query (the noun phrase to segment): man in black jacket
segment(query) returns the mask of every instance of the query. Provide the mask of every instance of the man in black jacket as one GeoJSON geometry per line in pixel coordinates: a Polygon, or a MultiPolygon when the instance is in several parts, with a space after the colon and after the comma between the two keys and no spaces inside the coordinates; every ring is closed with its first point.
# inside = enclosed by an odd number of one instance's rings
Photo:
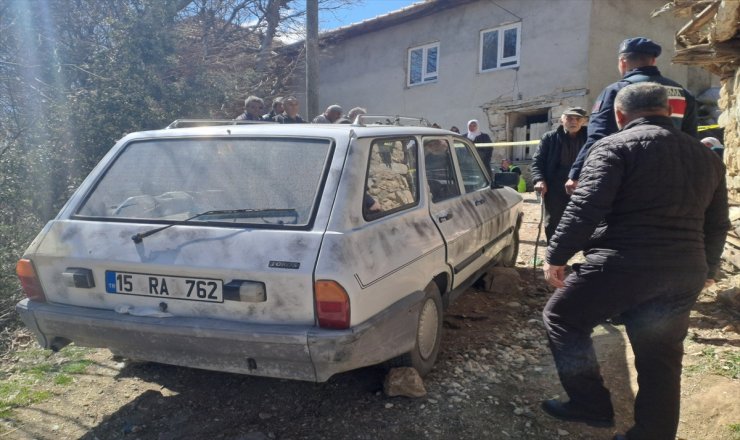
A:
{"type": "Polygon", "coordinates": [[[571,193],[577,185],[582,166],[591,147],[595,142],[604,137],[617,132],[618,128],[614,115],[614,99],[619,90],[628,85],[640,82],[655,82],[663,85],[668,89],[669,101],[671,108],[671,118],[676,126],[692,136],[697,137],[697,118],[696,103],[694,97],[678,83],[662,76],[656,65],[656,60],[662,50],[661,46],[649,39],[642,37],[637,37],[624,40],[620,45],[618,59],[618,70],[622,76],[621,80],[606,87],[601,93],[594,104],[588,127],[588,138],[572,167],[566,185],[566,191],[571,193]]]}
{"type": "Polygon", "coordinates": [[[614,438],[665,440],[675,439],[679,417],[681,364],[690,311],[703,287],[712,283],[718,267],[729,222],[724,166],[718,157],[694,138],[676,128],[670,119],[667,88],[655,83],[643,82],[621,89],[615,98],[616,119],[621,131],[596,142],[585,163],[580,181],[550,242],[544,267],[545,278],[556,290],[543,311],[544,323],[560,379],[571,401],[547,400],[541,405],[547,413],[559,419],[583,422],[599,426],[613,426],[614,415],[609,392],[604,386],[590,336],[594,327],[608,318],[621,315],[634,352],[639,388],[635,401],[634,425],[625,435],[614,438]],[[573,273],[564,279],[565,263],[582,249],[587,263],[573,265],[573,273]]]}
{"type": "Polygon", "coordinates": [[[568,179],[568,173],[587,137],[587,112],[579,107],[567,108],[560,118],[561,124],[557,129],[544,134],[534,155],[531,167],[531,174],[535,191],[539,192],[544,199],[544,212],[545,234],[548,242],[553,235],[568,202],[569,196],[565,190],[565,184],[568,179]]]}

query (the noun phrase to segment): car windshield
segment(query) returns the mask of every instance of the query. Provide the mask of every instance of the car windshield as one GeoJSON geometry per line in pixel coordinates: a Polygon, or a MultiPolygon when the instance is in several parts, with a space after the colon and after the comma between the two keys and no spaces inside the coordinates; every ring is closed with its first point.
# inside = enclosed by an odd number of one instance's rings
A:
{"type": "Polygon", "coordinates": [[[134,142],[126,146],[102,177],[77,211],[76,216],[109,219],[152,220],[202,222],[224,222],[242,224],[307,225],[310,220],[331,151],[331,141],[323,139],[271,138],[229,139],[205,139],[151,140],[134,142]],[[198,215],[207,211],[236,210],[228,215],[198,215]]]}

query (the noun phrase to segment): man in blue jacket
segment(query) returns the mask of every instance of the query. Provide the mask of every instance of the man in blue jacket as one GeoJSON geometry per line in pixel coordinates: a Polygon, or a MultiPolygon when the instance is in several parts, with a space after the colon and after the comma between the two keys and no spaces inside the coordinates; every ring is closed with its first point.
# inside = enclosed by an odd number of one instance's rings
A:
{"type": "Polygon", "coordinates": [[[618,68],[623,79],[606,87],[601,93],[594,104],[588,127],[588,137],[576,160],[571,168],[566,185],[566,191],[571,194],[577,185],[583,164],[593,144],[600,139],[618,131],[617,125],[614,114],[614,100],[619,90],[631,84],[645,81],[659,83],[667,88],[671,110],[671,118],[675,126],[690,135],[697,137],[697,120],[696,103],[694,97],[678,83],[662,76],[656,65],[656,59],[662,52],[661,46],[649,39],[642,37],[637,37],[624,40],[619,46],[618,68]]]}

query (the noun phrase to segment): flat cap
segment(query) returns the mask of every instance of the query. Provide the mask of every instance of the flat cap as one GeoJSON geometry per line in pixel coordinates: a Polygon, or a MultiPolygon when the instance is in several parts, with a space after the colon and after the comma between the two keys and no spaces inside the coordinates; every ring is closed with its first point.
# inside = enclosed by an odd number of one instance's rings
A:
{"type": "Polygon", "coordinates": [[[326,111],[330,111],[343,112],[343,110],[341,106],[337,104],[335,104],[329,106],[326,111]]]}
{"type": "Polygon", "coordinates": [[[588,115],[587,111],[584,109],[580,107],[571,107],[566,109],[563,113],[563,115],[569,115],[583,117],[587,117],[588,115]]]}
{"type": "Polygon", "coordinates": [[[662,50],[661,46],[649,39],[644,37],[628,38],[622,42],[619,47],[619,53],[642,53],[657,57],[661,54],[662,50]]]}

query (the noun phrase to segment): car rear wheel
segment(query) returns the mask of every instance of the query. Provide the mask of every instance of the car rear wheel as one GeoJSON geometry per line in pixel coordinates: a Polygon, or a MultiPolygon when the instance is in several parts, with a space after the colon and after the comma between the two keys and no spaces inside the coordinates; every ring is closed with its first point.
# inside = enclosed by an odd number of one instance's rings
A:
{"type": "Polygon", "coordinates": [[[432,282],[425,289],[425,296],[422,301],[417,319],[417,327],[414,349],[388,362],[391,367],[414,367],[421,376],[428,374],[432,369],[436,361],[440,348],[442,333],[443,307],[440,292],[436,283],[432,282]]]}

